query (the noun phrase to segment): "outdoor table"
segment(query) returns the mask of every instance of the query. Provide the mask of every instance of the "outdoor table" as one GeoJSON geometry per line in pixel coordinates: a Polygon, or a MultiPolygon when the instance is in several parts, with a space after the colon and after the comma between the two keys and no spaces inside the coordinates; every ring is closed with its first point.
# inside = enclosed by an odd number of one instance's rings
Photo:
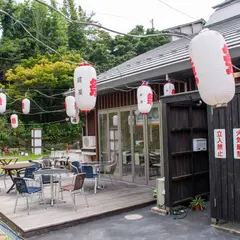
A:
{"type": "Polygon", "coordinates": [[[21,170],[29,167],[33,167],[35,165],[32,163],[17,163],[13,164],[9,164],[1,167],[10,177],[13,183],[9,190],[6,192],[9,193],[14,188],[15,184],[13,176],[13,172],[15,171],[17,172],[17,176],[20,177],[19,172],[21,170]]]}
{"type": "Polygon", "coordinates": [[[0,162],[3,166],[8,165],[13,161],[16,161],[14,162],[15,164],[18,160],[18,157],[11,157],[7,156],[9,157],[5,156],[7,157],[0,157],[0,162]]]}
{"type": "MultiPolygon", "coordinates": [[[[49,175],[50,177],[50,185],[51,197],[50,202],[51,206],[54,206],[55,201],[56,203],[56,198],[55,200],[54,195],[53,176],[69,173],[69,170],[67,169],[53,168],[50,168],[46,169],[41,169],[37,171],[36,171],[33,173],[35,177],[36,176],[49,175]]],[[[58,200],[59,202],[59,199],[58,200]]]]}

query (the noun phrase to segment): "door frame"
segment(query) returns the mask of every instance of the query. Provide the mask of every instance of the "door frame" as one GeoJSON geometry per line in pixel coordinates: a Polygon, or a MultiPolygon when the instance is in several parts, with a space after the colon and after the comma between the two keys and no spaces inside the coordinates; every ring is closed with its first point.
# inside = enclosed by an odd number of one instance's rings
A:
{"type": "MultiPolygon", "coordinates": [[[[134,115],[134,111],[137,110],[137,105],[132,105],[128,106],[115,108],[105,109],[98,110],[98,124],[100,124],[100,115],[106,114],[107,116],[107,150],[108,154],[110,153],[110,149],[109,128],[109,122],[110,124],[109,114],[114,113],[118,114],[118,119],[121,119],[121,112],[130,112],[130,114],[131,120],[134,115]]],[[[144,157],[145,179],[145,184],[148,185],[149,183],[149,165],[148,132],[148,118],[146,114],[144,117],[143,133],[144,147],[144,157]]],[[[161,124],[162,122],[162,116],[161,111],[162,107],[160,102],[155,102],[152,107],[153,108],[158,108],[160,125],[159,128],[159,148],[161,152],[162,153],[163,145],[162,128],[163,128],[161,124]]],[[[130,128],[131,143],[132,171],[132,182],[136,182],[135,179],[135,164],[134,141],[133,134],[134,136],[133,127],[134,127],[131,123],[130,128]]],[[[119,172],[120,178],[121,180],[123,176],[122,173],[122,153],[122,142],[121,121],[118,121],[119,151],[119,159],[118,157],[119,163],[119,172]]],[[[100,141],[100,137],[101,131],[99,126],[98,130],[99,140],[98,139],[99,151],[100,156],[102,151],[100,141]]],[[[163,171],[163,155],[161,154],[160,160],[161,162],[161,175],[163,171]]]]}

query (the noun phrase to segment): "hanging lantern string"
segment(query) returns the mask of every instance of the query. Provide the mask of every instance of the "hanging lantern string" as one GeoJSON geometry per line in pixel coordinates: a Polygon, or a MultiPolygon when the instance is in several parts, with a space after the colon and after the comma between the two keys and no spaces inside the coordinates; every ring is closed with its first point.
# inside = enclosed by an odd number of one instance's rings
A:
{"type": "MultiPolygon", "coordinates": [[[[27,114],[30,115],[34,115],[45,114],[54,113],[58,113],[66,111],[66,109],[60,109],[62,110],[47,111],[32,113],[27,114]]],[[[21,112],[19,112],[14,110],[12,111],[7,111],[3,114],[9,114],[16,113],[20,115],[26,115],[21,112]]]]}
{"type": "MultiPolygon", "coordinates": [[[[61,120],[55,121],[50,122],[42,123],[29,124],[25,124],[23,123],[19,124],[19,126],[24,125],[34,126],[39,125],[51,124],[65,122],[69,122],[65,119],[61,120]]],[[[11,125],[11,123],[8,123],[8,125],[11,125]]]]}

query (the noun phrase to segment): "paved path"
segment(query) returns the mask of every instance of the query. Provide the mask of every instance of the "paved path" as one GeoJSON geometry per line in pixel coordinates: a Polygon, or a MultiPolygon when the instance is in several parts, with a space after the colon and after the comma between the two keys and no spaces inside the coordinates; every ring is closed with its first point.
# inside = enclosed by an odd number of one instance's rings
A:
{"type": "Polygon", "coordinates": [[[80,225],[78,226],[49,233],[45,235],[33,237],[31,240],[73,240],[71,239],[88,240],[90,239],[99,240],[158,240],[162,239],[167,240],[194,240],[192,239],[201,240],[240,240],[240,237],[227,234],[227,233],[216,230],[210,226],[209,214],[206,210],[203,212],[189,212],[187,218],[174,220],[172,216],[162,216],[151,212],[151,207],[147,207],[145,208],[107,218],[98,220],[80,225]],[[138,220],[127,220],[123,217],[130,214],[138,214],[144,217],[138,220]]]}

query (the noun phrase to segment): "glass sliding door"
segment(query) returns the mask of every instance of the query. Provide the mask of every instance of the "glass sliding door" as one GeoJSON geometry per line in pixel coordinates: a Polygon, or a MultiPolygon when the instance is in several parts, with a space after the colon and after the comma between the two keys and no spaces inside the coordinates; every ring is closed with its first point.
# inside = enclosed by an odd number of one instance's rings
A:
{"type": "Polygon", "coordinates": [[[109,156],[108,161],[113,162],[113,161],[117,161],[117,166],[115,170],[114,175],[118,178],[120,178],[120,170],[119,153],[120,139],[118,127],[119,125],[118,113],[116,112],[112,112],[110,113],[109,114],[109,156]]]}
{"type": "Polygon", "coordinates": [[[133,181],[132,172],[132,163],[133,157],[132,159],[131,142],[131,133],[130,116],[130,112],[129,110],[127,111],[122,111],[120,112],[121,120],[121,125],[122,145],[122,178],[124,181],[128,181],[132,182],[133,181]]]}
{"type": "Polygon", "coordinates": [[[134,182],[138,183],[139,184],[146,184],[146,165],[144,147],[144,131],[143,133],[144,127],[144,119],[142,114],[137,110],[135,110],[134,112],[133,110],[132,121],[134,122],[133,126],[133,130],[134,158],[134,182]]]}
{"type": "Polygon", "coordinates": [[[160,117],[159,110],[158,106],[154,106],[151,110],[151,111],[148,115],[148,152],[149,159],[148,170],[148,174],[149,180],[148,178],[149,185],[156,186],[156,178],[157,178],[161,177],[160,170],[161,170],[160,159],[160,117]]]}
{"type": "Polygon", "coordinates": [[[108,130],[107,123],[107,113],[103,113],[99,114],[99,140],[100,154],[99,152],[100,158],[100,162],[102,166],[101,170],[103,170],[103,166],[107,163],[104,162],[107,161],[108,155],[108,133],[107,128],[108,130]]]}

